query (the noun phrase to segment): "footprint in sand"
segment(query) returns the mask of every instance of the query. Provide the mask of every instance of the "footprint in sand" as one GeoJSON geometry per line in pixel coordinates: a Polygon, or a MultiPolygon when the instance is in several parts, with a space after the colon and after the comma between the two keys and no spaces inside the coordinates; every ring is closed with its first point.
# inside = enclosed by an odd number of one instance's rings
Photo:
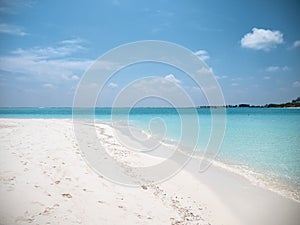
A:
{"type": "Polygon", "coordinates": [[[68,198],[72,198],[72,195],[68,193],[63,193],[62,196],[68,198]]]}

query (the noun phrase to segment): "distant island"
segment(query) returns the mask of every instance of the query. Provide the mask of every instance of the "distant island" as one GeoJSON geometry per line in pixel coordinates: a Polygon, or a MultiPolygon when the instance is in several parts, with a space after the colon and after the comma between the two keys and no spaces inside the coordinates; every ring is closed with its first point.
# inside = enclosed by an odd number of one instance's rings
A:
{"type": "Polygon", "coordinates": [[[280,104],[276,104],[272,103],[273,104],[268,104],[264,107],[271,108],[286,107],[300,107],[300,97],[299,97],[295,99],[290,102],[280,104]]]}
{"type": "Polygon", "coordinates": [[[230,108],[244,108],[248,107],[253,108],[286,108],[295,107],[300,108],[300,97],[298,97],[290,102],[277,104],[273,103],[268,104],[264,105],[252,105],[243,103],[243,104],[234,105],[218,106],[200,106],[197,108],[225,108],[223,107],[230,108]]]}

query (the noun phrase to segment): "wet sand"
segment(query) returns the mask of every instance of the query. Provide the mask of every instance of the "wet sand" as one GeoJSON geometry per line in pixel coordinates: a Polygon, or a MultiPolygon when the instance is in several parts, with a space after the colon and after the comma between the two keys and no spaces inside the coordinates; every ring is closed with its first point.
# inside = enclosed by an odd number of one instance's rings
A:
{"type": "MultiPolygon", "coordinates": [[[[192,159],[188,165],[174,176],[162,183],[142,185],[137,187],[130,187],[113,183],[95,172],[87,163],[80,150],[74,134],[72,120],[66,119],[0,119],[0,224],[154,224],[297,224],[300,219],[300,204],[277,194],[254,185],[244,178],[221,168],[213,166],[203,173],[198,172],[199,161],[192,159]]],[[[116,139],[112,128],[105,124],[99,124],[99,140],[113,158],[134,165],[149,163],[154,164],[163,160],[162,155],[152,155],[147,153],[146,160],[142,160],[141,155],[130,151],[116,139]]]]}

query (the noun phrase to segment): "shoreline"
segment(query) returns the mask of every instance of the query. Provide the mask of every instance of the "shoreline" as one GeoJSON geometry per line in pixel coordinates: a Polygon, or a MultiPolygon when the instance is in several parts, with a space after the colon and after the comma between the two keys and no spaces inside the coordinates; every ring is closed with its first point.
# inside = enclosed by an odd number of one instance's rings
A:
{"type": "MultiPolygon", "coordinates": [[[[223,169],[230,173],[233,173],[242,177],[246,179],[251,183],[256,186],[273,192],[298,203],[300,203],[300,192],[297,190],[295,190],[295,187],[290,185],[282,180],[282,178],[277,174],[273,174],[271,179],[269,178],[269,174],[262,171],[257,171],[253,168],[240,164],[238,165],[232,162],[223,160],[219,158],[215,159],[205,159],[206,161],[210,161],[213,166],[223,169]],[[274,177],[279,179],[274,180],[274,177]]],[[[173,140],[166,139],[168,140],[162,140],[162,144],[168,146],[176,146],[177,142],[173,140]]],[[[202,161],[203,159],[202,153],[197,153],[197,149],[191,157],[197,158],[202,161]]],[[[149,137],[149,133],[142,129],[133,125],[130,125],[135,129],[137,129],[144,133],[149,137]]],[[[111,127],[110,122],[107,123],[97,119],[96,124],[101,124],[103,123],[111,127]]],[[[118,129],[115,125],[113,129],[118,129]]],[[[127,133],[123,135],[129,136],[127,133]]],[[[294,184],[296,186],[295,181],[294,184]]]]}
{"type": "MultiPolygon", "coordinates": [[[[253,185],[261,188],[275,193],[281,196],[290,200],[292,200],[298,203],[300,203],[300,193],[297,191],[293,189],[296,188],[292,186],[283,181],[282,182],[282,178],[279,178],[280,181],[276,180],[275,182],[273,177],[270,179],[267,174],[262,173],[255,171],[251,168],[247,167],[243,165],[233,165],[235,164],[230,165],[220,160],[214,160],[213,163],[215,166],[223,169],[227,171],[238,175],[248,180],[253,185]]],[[[274,176],[276,175],[271,175],[274,176]]]]}
{"type": "MultiPolygon", "coordinates": [[[[71,223],[76,224],[93,224],[93,221],[100,221],[104,224],[116,224],[121,223],[128,224],[193,224],[197,221],[201,224],[264,224],[268,223],[279,224],[297,224],[300,218],[299,214],[300,204],[281,196],[276,193],[257,187],[241,176],[212,165],[205,173],[197,173],[198,164],[197,160],[193,160],[182,170],[165,182],[140,188],[132,188],[116,185],[99,176],[84,162],[74,136],[71,119],[6,119],[0,118],[1,146],[0,180],[1,202],[7,206],[1,208],[1,221],[8,221],[7,224],[14,223],[21,224],[27,222],[44,222],[61,220],[61,224],[71,223]],[[281,219],[273,216],[281,214],[281,219]],[[118,215],[123,219],[119,219],[112,215],[118,215]],[[71,218],[66,218],[66,214],[71,218]]],[[[140,163],[139,158],[134,156],[122,157],[119,155],[126,151],[114,140],[115,136],[107,137],[105,132],[111,136],[111,130],[104,124],[100,124],[105,135],[100,137],[111,149],[116,148],[115,157],[126,160],[130,163],[140,163]]],[[[151,155],[152,163],[158,162],[159,157],[151,155]]]]}

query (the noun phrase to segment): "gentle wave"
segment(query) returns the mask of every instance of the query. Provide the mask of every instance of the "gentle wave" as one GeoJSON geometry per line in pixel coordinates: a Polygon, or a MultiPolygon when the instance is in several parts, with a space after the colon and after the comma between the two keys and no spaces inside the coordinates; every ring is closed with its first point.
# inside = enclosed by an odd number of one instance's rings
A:
{"type": "Polygon", "coordinates": [[[163,145],[172,149],[178,149],[181,153],[186,154],[195,159],[208,161],[215,166],[223,169],[232,173],[239,175],[243,177],[249,181],[254,185],[277,193],[282,196],[293,200],[300,203],[300,191],[299,189],[300,185],[290,177],[285,178],[291,183],[284,182],[282,178],[275,174],[265,173],[259,172],[252,168],[248,166],[239,164],[235,164],[231,162],[223,160],[219,158],[212,158],[208,156],[205,157],[203,156],[205,152],[203,149],[196,151],[197,154],[193,154],[193,149],[186,146],[180,146],[177,140],[165,138],[161,140],[153,135],[148,131],[138,127],[134,124],[129,124],[123,121],[117,121],[111,122],[98,120],[99,123],[104,123],[111,126],[115,129],[119,129],[120,127],[129,126],[130,128],[143,134],[149,139],[154,139],[159,142],[163,145]]]}
{"type": "MultiPolygon", "coordinates": [[[[264,174],[260,172],[258,172],[248,166],[242,165],[229,164],[224,162],[220,160],[214,160],[212,164],[216,166],[231,172],[239,175],[245,178],[251,182],[253,184],[257,186],[277,193],[284,197],[291,199],[297,202],[300,202],[300,189],[299,191],[300,184],[297,184],[297,182],[290,182],[294,184],[288,184],[282,181],[282,176],[281,178],[274,174],[264,174]]],[[[292,179],[288,177],[285,177],[291,181],[292,181],[292,179]]]]}

